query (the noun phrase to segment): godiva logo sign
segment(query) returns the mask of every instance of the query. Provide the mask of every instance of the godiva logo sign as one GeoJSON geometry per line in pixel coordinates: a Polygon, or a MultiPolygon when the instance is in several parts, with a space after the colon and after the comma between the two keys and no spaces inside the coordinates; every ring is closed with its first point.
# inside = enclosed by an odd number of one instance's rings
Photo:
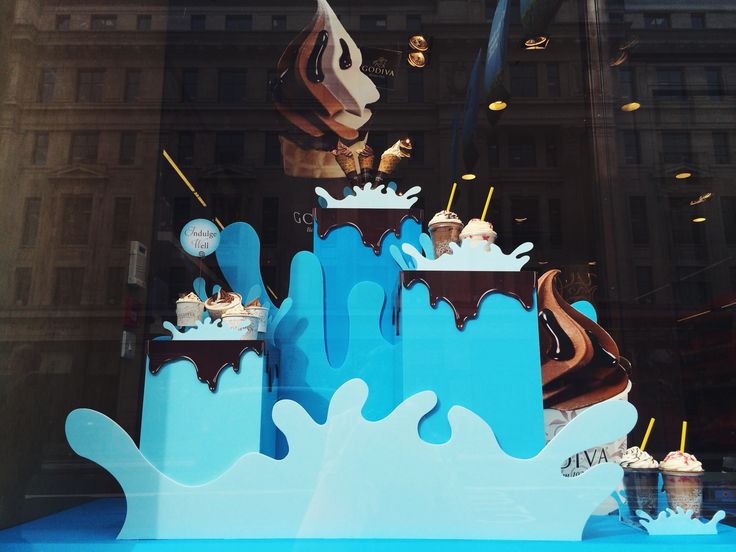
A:
{"type": "Polygon", "coordinates": [[[395,77],[395,69],[388,67],[387,66],[389,60],[384,57],[380,57],[374,60],[370,65],[364,63],[361,67],[362,72],[370,74],[371,73],[391,77],[395,77]]]}
{"type": "Polygon", "coordinates": [[[373,81],[377,88],[392,91],[396,74],[398,70],[401,57],[401,52],[393,50],[389,50],[376,48],[361,48],[362,62],[360,67],[361,71],[373,81]]]}

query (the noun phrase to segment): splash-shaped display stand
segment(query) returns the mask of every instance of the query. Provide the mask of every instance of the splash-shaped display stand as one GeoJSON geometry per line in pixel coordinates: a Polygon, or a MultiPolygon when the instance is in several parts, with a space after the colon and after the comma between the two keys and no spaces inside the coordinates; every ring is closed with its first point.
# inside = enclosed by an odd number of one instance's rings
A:
{"type": "Polygon", "coordinates": [[[684,511],[681,507],[677,507],[675,512],[669,508],[659,513],[657,517],[653,518],[644,511],[639,510],[635,513],[641,518],[640,522],[649,535],[662,536],[687,535],[718,535],[717,524],[725,518],[726,513],[722,510],[717,511],[709,521],[705,522],[701,521],[697,518],[694,518],[691,510],[684,511]]]}
{"type": "Polygon", "coordinates": [[[314,215],[313,250],[323,268],[325,297],[324,309],[328,357],[333,365],[339,366],[347,356],[350,321],[348,317],[347,302],[349,294],[355,285],[367,281],[377,283],[384,291],[386,299],[381,312],[380,327],[384,338],[390,342],[395,342],[395,305],[399,269],[390,252],[391,247],[406,243],[418,246],[423,214],[421,210],[410,208],[417,198],[410,196],[420,191],[418,187],[413,188],[405,195],[397,195],[391,186],[384,191],[382,186],[371,189],[367,183],[363,188],[355,187],[356,195],[348,195],[342,200],[336,200],[320,189],[316,192],[326,194],[325,207],[315,208],[314,215]]]}

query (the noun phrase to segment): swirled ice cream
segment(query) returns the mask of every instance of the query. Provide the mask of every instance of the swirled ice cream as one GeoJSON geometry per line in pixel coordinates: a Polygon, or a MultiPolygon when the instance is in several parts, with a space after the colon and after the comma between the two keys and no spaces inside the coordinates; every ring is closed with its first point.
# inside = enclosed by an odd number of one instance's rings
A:
{"type": "Polygon", "coordinates": [[[641,450],[638,446],[634,446],[627,449],[618,463],[624,468],[635,469],[656,469],[659,464],[648,452],[641,450]]]}
{"type": "Polygon", "coordinates": [[[703,472],[702,464],[694,455],[681,451],[672,451],[666,455],[664,459],[658,464],[661,471],[685,472],[689,472],[693,473],[698,472],[703,472]]]}
{"type": "Polygon", "coordinates": [[[204,305],[213,319],[218,319],[227,311],[238,306],[242,306],[242,296],[234,292],[219,290],[216,294],[208,298],[204,305]]]}
{"type": "Polygon", "coordinates": [[[461,220],[456,213],[447,210],[443,210],[436,213],[429,222],[428,225],[430,227],[437,224],[442,223],[447,223],[447,222],[463,224],[461,220]]]}
{"type": "Polygon", "coordinates": [[[195,303],[201,302],[201,301],[198,295],[193,292],[190,292],[186,294],[181,296],[177,299],[177,303],[184,302],[197,302],[195,303]]]}

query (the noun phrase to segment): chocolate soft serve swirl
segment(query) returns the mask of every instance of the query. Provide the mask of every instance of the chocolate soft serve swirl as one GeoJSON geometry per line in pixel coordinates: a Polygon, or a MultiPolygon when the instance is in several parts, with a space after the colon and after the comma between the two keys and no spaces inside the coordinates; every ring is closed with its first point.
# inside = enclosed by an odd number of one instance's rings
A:
{"type": "Polygon", "coordinates": [[[566,410],[583,408],[613,397],[625,390],[628,384],[628,375],[620,363],[619,348],[609,334],[601,327],[568,304],[555,287],[555,279],[560,270],[550,270],[539,278],[538,295],[544,407],[566,410]]]}

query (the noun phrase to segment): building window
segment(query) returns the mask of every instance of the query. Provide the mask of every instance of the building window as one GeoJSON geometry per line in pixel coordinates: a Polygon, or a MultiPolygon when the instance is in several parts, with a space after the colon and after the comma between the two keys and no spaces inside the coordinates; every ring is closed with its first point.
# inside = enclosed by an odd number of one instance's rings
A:
{"type": "Polygon", "coordinates": [[[631,196],[629,199],[629,215],[631,230],[631,235],[632,243],[636,245],[645,245],[649,243],[649,229],[647,207],[645,196],[631,196]]]}
{"type": "Polygon", "coordinates": [[[641,163],[639,136],[638,131],[632,130],[625,130],[623,133],[624,157],[624,164],[637,164],[641,163]]]}
{"type": "MultiPolygon", "coordinates": [[[[265,134],[264,153],[264,164],[268,166],[275,166],[281,164],[281,147],[278,135],[277,133],[269,132],[265,134]]],[[[379,152],[384,150],[375,150],[379,152]]]]}
{"type": "Polygon", "coordinates": [[[532,97],[537,96],[538,92],[537,77],[537,68],[535,64],[524,64],[520,63],[510,66],[510,91],[512,96],[521,97],[532,97]]]}
{"type": "Polygon", "coordinates": [[[84,267],[57,267],[55,271],[53,299],[54,305],[65,306],[73,306],[81,304],[82,294],[84,287],[84,267]]]}
{"type": "Polygon", "coordinates": [[[100,31],[115,30],[117,22],[117,17],[114,15],[93,15],[91,18],[91,30],[96,31],[100,31]]]}
{"type": "Polygon", "coordinates": [[[225,31],[252,31],[252,15],[227,15],[225,21],[225,31]]]}
{"type": "Polygon", "coordinates": [[[99,133],[91,132],[85,132],[83,133],[76,133],[72,135],[72,144],[70,152],[70,162],[93,163],[97,162],[98,150],[99,133]]]}
{"type": "Polygon", "coordinates": [[[548,97],[559,97],[561,94],[559,72],[559,65],[555,63],[547,64],[547,93],[548,97]]]}
{"type": "Polygon", "coordinates": [[[140,70],[136,69],[130,69],[126,71],[125,79],[124,100],[127,103],[132,103],[138,101],[140,90],[141,76],[142,74],[140,70]]]}
{"type": "Polygon", "coordinates": [[[545,135],[545,165],[548,167],[558,167],[558,140],[555,134],[550,133],[545,135]]]}
{"type": "Polygon", "coordinates": [[[56,31],[66,31],[70,30],[70,23],[71,19],[70,15],[66,14],[56,15],[55,26],[56,31]]]}
{"type": "Polygon", "coordinates": [[[126,278],[125,267],[108,267],[107,270],[106,293],[106,305],[111,306],[119,306],[122,302],[124,289],[126,278]]]}
{"type": "Polygon", "coordinates": [[[716,164],[730,164],[730,158],[729,137],[727,132],[719,132],[721,131],[712,133],[713,141],[714,160],[716,164]]]}
{"type": "Polygon", "coordinates": [[[509,135],[508,145],[509,149],[509,166],[514,167],[536,167],[536,144],[534,134],[509,135]]]}
{"type": "Polygon", "coordinates": [[[218,101],[221,103],[238,103],[243,102],[246,98],[246,81],[247,74],[245,70],[221,70],[219,71],[218,90],[218,101]]]}
{"type": "Polygon", "coordinates": [[[15,270],[15,284],[14,301],[16,306],[24,306],[29,304],[31,287],[32,269],[29,267],[17,267],[15,270]]]}
{"type": "Polygon", "coordinates": [[[138,31],[150,31],[152,27],[152,15],[138,15],[137,20],[137,27],[136,27],[138,31]]]}
{"type": "Polygon", "coordinates": [[[184,166],[190,166],[194,164],[194,133],[190,132],[180,132],[178,135],[177,158],[178,163],[184,166]]]}
{"type": "Polygon", "coordinates": [[[665,13],[644,13],[644,27],[648,29],[670,29],[670,18],[669,14],[665,13]]]}
{"type": "Polygon", "coordinates": [[[63,197],[62,206],[62,211],[61,230],[60,237],[62,245],[86,245],[88,242],[90,225],[92,210],[92,196],[88,195],[69,195],[63,197]]]}
{"type": "Polygon", "coordinates": [[[242,164],[244,155],[244,134],[241,132],[220,132],[216,134],[215,155],[215,162],[219,164],[242,164]]]}
{"type": "Polygon", "coordinates": [[[32,246],[36,244],[40,220],[41,197],[30,197],[25,199],[23,226],[21,236],[21,246],[32,246]]]}
{"type": "Polygon", "coordinates": [[[424,101],[424,75],[422,70],[411,68],[407,69],[407,88],[408,86],[407,98],[409,102],[414,102],[418,103],[424,101]]]}
{"type": "Polygon", "coordinates": [[[56,73],[55,69],[42,69],[40,74],[38,94],[38,100],[43,103],[49,103],[53,100],[56,77],[56,73]]]}
{"type": "Polygon", "coordinates": [[[287,27],[287,20],[286,15],[272,15],[272,31],[285,31],[287,27]]]}
{"type": "Polygon", "coordinates": [[[700,12],[698,13],[691,13],[690,17],[691,21],[691,27],[694,29],[704,29],[706,25],[705,20],[705,13],[700,12]]]}
{"type": "Polygon", "coordinates": [[[720,67],[707,67],[705,70],[707,93],[710,99],[720,100],[723,94],[722,73],[720,67]]]}
{"type": "Polygon", "coordinates": [[[690,136],[688,132],[670,131],[662,131],[662,146],[663,158],[665,163],[686,163],[692,161],[691,157],[690,136]]]}
{"type": "Polygon", "coordinates": [[[119,197],[114,200],[112,223],[112,246],[124,246],[128,241],[128,233],[132,199],[127,197],[119,197]]]}
{"type": "Polygon", "coordinates": [[[387,29],[387,19],[385,15],[360,15],[360,31],[383,31],[387,29]]]}
{"type": "Polygon", "coordinates": [[[425,136],[423,132],[411,132],[410,137],[413,147],[411,156],[409,159],[409,165],[420,166],[424,164],[425,158],[425,136]]]}
{"type": "Polygon", "coordinates": [[[180,132],[178,135],[178,139],[177,162],[184,166],[190,166],[194,164],[194,133],[190,132],[180,132]]]}
{"type": "Polygon", "coordinates": [[[36,133],[32,160],[34,165],[39,166],[45,166],[47,159],[48,148],[49,142],[49,137],[48,133],[36,133]]]}
{"type": "Polygon", "coordinates": [[[725,197],[721,197],[721,204],[725,238],[726,242],[731,245],[736,244],[736,197],[723,196],[725,197]]]}
{"type": "Polygon", "coordinates": [[[500,156],[498,140],[498,136],[495,134],[489,134],[487,140],[488,164],[489,168],[498,168],[500,165],[500,156]]]}
{"type": "Polygon", "coordinates": [[[135,132],[125,132],[121,134],[120,142],[119,161],[119,165],[133,165],[135,162],[137,136],[135,132]]]}
{"type": "Polygon", "coordinates": [[[77,93],[77,102],[101,102],[103,98],[105,70],[80,70],[78,74],[77,93]]]}
{"type": "Polygon", "coordinates": [[[410,32],[421,32],[422,28],[421,14],[408,14],[406,17],[406,30],[410,32]]]}
{"type": "Polygon", "coordinates": [[[198,69],[194,68],[182,69],[182,79],[181,83],[182,87],[182,101],[187,102],[196,100],[198,93],[198,69]]]}
{"type": "Polygon", "coordinates": [[[653,93],[654,96],[665,97],[682,97],[686,95],[684,76],[682,68],[659,68],[656,72],[656,84],[653,93]]]}
{"type": "Polygon", "coordinates": [[[655,294],[653,293],[654,285],[652,266],[637,266],[635,269],[635,275],[637,295],[637,303],[642,304],[654,304],[655,300],[655,294]]]}
{"type": "Polygon", "coordinates": [[[205,31],[206,27],[206,15],[202,14],[195,14],[190,16],[190,31],[205,31]]]}
{"type": "Polygon", "coordinates": [[[562,245],[562,217],[561,200],[556,198],[548,199],[549,229],[549,243],[553,246],[558,246],[562,245]]]}

